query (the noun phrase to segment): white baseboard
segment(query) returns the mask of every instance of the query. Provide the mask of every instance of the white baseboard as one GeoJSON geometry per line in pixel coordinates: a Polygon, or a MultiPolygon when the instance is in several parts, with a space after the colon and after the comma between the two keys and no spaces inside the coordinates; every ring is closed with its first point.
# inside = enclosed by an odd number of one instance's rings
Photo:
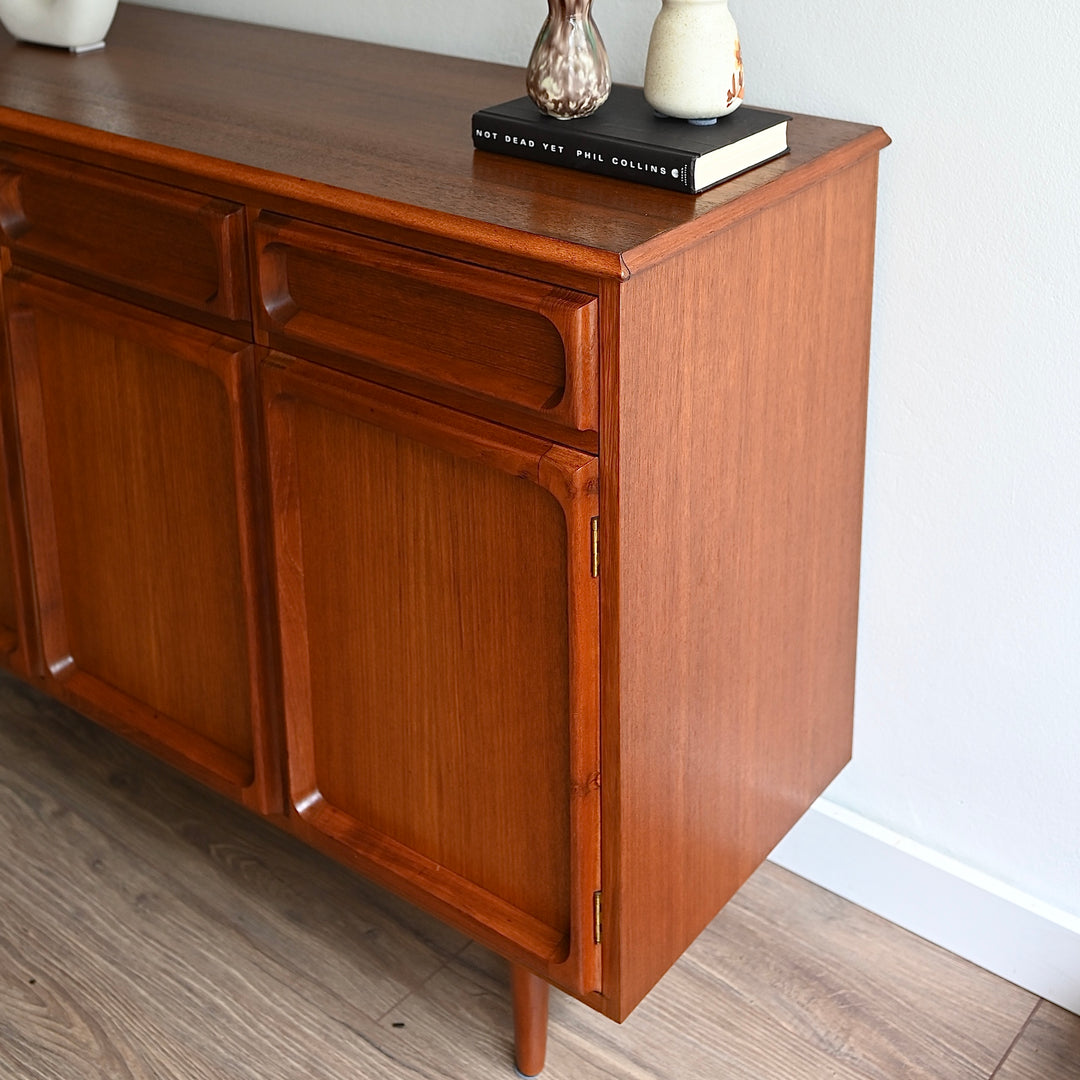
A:
{"type": "Polygon", "coordinates": [[[1070,1011],[1080,1014],[1080,919],[821,798],[769,857],[777,864],[1070,1011]]]}

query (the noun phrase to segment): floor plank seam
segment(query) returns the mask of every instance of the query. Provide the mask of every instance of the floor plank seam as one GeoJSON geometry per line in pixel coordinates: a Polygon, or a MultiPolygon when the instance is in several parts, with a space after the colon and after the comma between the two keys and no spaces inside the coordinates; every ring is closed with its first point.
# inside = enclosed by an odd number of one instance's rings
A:
{"type": "Polygon", "coordinates": [[[1004,1054],[987,1080],[995,1080],[1029,1027],[1038,1011],[1044,1003],[1044,999],[1039,998],[1036,1002],[1030,1013],[1009,1045],[1004,1054]]]}
{"type": "MultiPolygon", "coordinates": [[[[304,987],[315,982],[306,970],[250,935],[245,927],[233,922],[196,887],[165,865],[154,864],[153,872],[176,900],[185,907],[218,925],[223,931],[242,942],[244,950],[265,976],[313,1006],[317,1004],[304,987]]],[[[102,837],[132,864],[142,864],[145,860],[139,848],[114,831],[89,807],[55,790],[50,793],[63,813],[76,816],[102,837]]],[[[471,943],[467,938],[458,949],[446,955],[438,967],[425,978],[420,987],[441,971],[471,943]]],[[[322,986],[325,993],[342,1005],[344,1013],[354,1009],[353,1003],[330,986],[322,986]]],[[[377,1024],[412,996],[419,987],[406,993],[373,1022],[377,1024]]],[[[343,1016],[334,1018],[347,1029],[371,1042],[370,1038],[343,1016]]],[[[202,859],[207,871],[218,875],[222,870],[212,859],[202,859]]],[[[160,821],[152,812],[139,818],[139,826],[160,821]]],[[[167,838],[176,834],[165,828],[167,838]]]]}
{"type": "Polygon", "coordinates": [[[472,943],[467,941],[462,949],[445,958],[438,967],[422,980],[420,984],[407,992],[384,1012],[375,1019],[376,1024],[381,1024],[391,1013],[402,1008],[405,1003],[425,989],[432,980],[446,970],[452,962],[459,957],[461,952],[472,943]]]}
{"type": "MultiPolygon", "coordinates": [[[[0,681],[0,785],[18,796],[10,808],[27,833],[0,830],[4,852],[41,866],[34,875],[0,874],[0,1029],[0,1079],[101,1080],[105,1075],[141,1080],[338,1080],[343,1076],[398,1080],[453,1076],[497,1080],[510,1076],[511,1028],[505,962],[461,933],[445,938],[373,885],[357,890],[339,867],[321,858],[295,862],[276,831],[231,805],[225,825],[198,787],[175,789],[165,779],[180,779],[151,759],[120,760],[118,739],[75,715],[33,699],[29,716],[12,689],[11,720],[5,721],[5,682],[0,681]],[[83,926],[72,909],[91,900],[117,917],[83,926]],[[147,893],[146,918],[161,917],[147,932],[137,900],[147,893]],[[105,856],[105,877],[87,860],[105,856]],[[340,903],[355,914],[335,920],[340,903]],[[75,752],[95,758],[82,768],[75,752]],[[402,967],[391,955],[402,945],[402,967]]],[[[561,994],[553,997],[548,1067],[553,1080],[719,1080],[1080,1080],[1080,1028],[1060,1019],[1053,1004],[962,962],[780,869],[766,864],[622,1029],[561,994]]]]}

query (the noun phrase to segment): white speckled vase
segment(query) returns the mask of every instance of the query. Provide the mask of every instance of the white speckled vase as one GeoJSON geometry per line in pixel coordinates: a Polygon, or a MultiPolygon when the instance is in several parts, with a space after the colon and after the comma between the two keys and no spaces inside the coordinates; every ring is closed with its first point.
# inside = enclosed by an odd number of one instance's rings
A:
{"type": "Polygon", "coordinates": [[[737,29],[726,0],[662,0],[662,8],[655,21],[650,40],[645,70],[644,97],[658,113],[698,123],[710,123],[737,108],[743,101],[743,69],[737,29]]]}
{"type": "Polygon", "coordinates": [[[64,48],[74,52],[80,52],[102,47],[116,11],[118,0],[0,0],[0,22],[14,38],[21,41],[64,48]]]}
{"type": "Polygon", "coordinates": [[[608,98],[611,86],[610,68],[606,50],[591,14],[592,0],[548,0],[549,12],[537,38],[527,68],[525,89],[540,110],[558,119],[570,119],[590,115],[608,98]]]}

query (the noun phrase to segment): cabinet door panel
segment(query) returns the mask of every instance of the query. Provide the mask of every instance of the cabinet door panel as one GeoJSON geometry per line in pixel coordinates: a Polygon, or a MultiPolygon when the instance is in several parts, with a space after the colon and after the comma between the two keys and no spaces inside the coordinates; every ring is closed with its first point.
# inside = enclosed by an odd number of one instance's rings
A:
{"type": "MultiPolygon", "coordinates": [[[[20,643],[15,564],[11,530],[12,526],[5,483],[0,490],[0,662],[13,663],[18,652],[20,643]]],[[[0,453],[0,468],[4,463],[0,453]]],[[[0,432],[0,445],[2,445],[2,432],[0,432]]]]}
{"type": "Polygon", "coordinates": [[[562,968],[573,985],[593,978],[591,897],[598,884],[597,588],[589,570],[589,522],[595,506],[595,459],[300,362],[273,361],[264,366],[271,460],[292,801],[308,824],[381,867],[390,883],[451,906],[526,954],[543,970],[562,968]]]}
{"type": "MultiPolygon", "coordinates": [[[[17,447],[14,440],[13,406],[8,391],[10,376],[7,336],[0,327],[0,450],[0,664],[24,675],[28,674],[31,661],[27,652],[29,634],[25,622],[27,615],[25,557],[25,545],[22,539],[18,509],[21,505],[17,447]]],[[[9,259],[0,251],[0,289],[9,259]]],[[[4,307],[0,304],[0,319],[4,307]]]]}
{"type": "Polygon", "coordinates": [[[37,590],[44,662],[63,697],[224,790],[262,807],[267,799],[256,559],[253,544],[249,438],[243,387],[251,378],[251,347],[54,282],[15,273],[6,288],[34,575],[37,590]]]}
{"type": "Polygon", "coordinates": [[[17,644],[17,624],[12,547],[10,537],[10,523],[6,499],[0,497],[0,651],[6,654],[12,652],[17,644]]]}

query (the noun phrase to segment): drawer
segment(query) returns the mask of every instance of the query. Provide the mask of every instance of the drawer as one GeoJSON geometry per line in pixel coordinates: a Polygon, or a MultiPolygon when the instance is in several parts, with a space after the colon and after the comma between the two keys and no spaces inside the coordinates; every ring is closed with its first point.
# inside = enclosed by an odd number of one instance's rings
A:
{"type": "Polygon", "coordinates": [[[241,206],[194,192],[7,145],[0,147],[0,236],[13,251],[16,262],[107,291],[136,292],[229,320],[248,319],[249,304],[244,251],[244,214],[241,206]]]}
{"type": "Polygon", "coordinates": [[[354,371],[348,361],[358,361],[364,374],[377,379],[379,368],[529,411],[581,432],[597,430],[598,364],[597,300],[593,296],[264,212],[255,225],[258,302],[257,320],[274,348],[354,371]]]}

